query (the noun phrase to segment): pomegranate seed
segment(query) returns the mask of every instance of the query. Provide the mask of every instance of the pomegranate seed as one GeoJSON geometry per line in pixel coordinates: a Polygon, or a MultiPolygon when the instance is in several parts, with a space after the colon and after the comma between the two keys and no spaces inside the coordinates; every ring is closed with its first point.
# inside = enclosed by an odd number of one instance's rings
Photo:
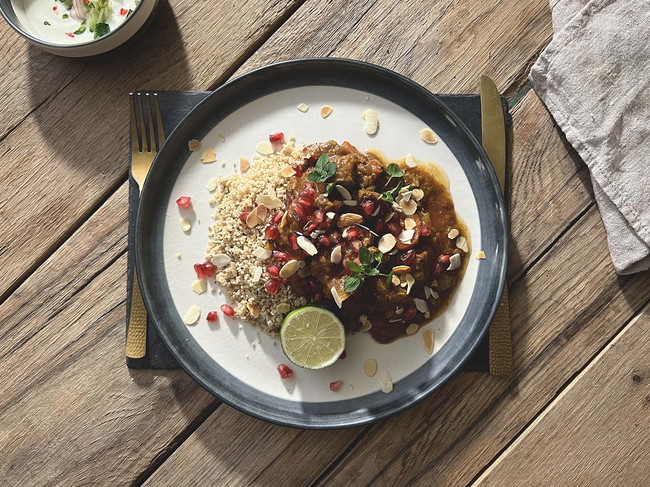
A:
{"type": "Polygon", "coordinates": [[[278,228],[277,225],[273,224],[269,224],[265,229],[265,238],[268,240],[276,240],[280,237],[280,233],[278,228]]]}
{"type": "Polygon", "coordinates": [[[240,214],[239,218],[242,223],[246,224],[246,220],[250,212],[244,212],[240,214]]]}
{"type": "Polygon", "coordinates": [[[450,255],[448,254],[443,254],[439,256],[438,261],[439,263],[444,264],[448,264],[450,261],[450,255]]]}
{"type": "Polygon", "coordinates": [[[300,192],[300,196],[312,202],[314,202],[318,194],[317,188],[309,186],[311,187],[307,187],[302,191],[300,192]]]}
{"type": "Polygon", "coordinates": [[[307,208],[306,208],[300,204],[294,205],[295,213],[298,215],[300,222],[305,222],[308,216],[308,212],[307,208]]]}
{"type": "Polygon", "coordinates": [[[284,134],[281,132],[276,132],[278,133],[273,133],[269,135],[269,141],[273,144],[279,143],[280,144],[284,144],[285,140],[284,138],[284,134]]]}
{"type": "Polygon", "coordinates": [[[272,223],[277,224],[278,224],[281,222],[282,218],[284,215],[284,211],[280,210],[278,210],[275,214],[272,219],[272,223]]]}
{"type": "Polygon", "coordinates": [[[442,271],[442,268],[441,264],[437,263],[434,268],[434,273],[435,275],[439,275],[442,271]]]}
{"type": "Polygon", "coordinates": [[[339,359],[345,359],[347,355],[346,352],[346,350],[344,350],[340,356],[339,359]]]}
{"type": "Polygon", "coordinates": [[[279,275],[279,270],[278,266],[273,265],[269,265],[267,266],[266,267],[267,273],[272,277],[278,277],[279,275]]]}
{"type": "Polygon", "coordinates": [[[194,264],[193,268],[194,268],[196,275],[198,279],[205,279],[208,277],[205,270],[204,265],[199,263],[200,264],[194,264]]]}
{"type": "Polygon", "coordinates": [[[57,11],[58,7],[57,9],[57,6],[53,6],[52,9],[53,11],[57,11]]]}
{"type": "Polygon", "coordinates": [[[288,259],[288,255],[286,252],[278,251],[273,251],[272,254],[272,258],[277,261],[280,262],[286,262],[290,259],[288,259]]]}
{"type": "Polygon", "coordinates": [[[128,9],[122,8],[120,10],[120,15],[123,16],[127,15],[128,11],[128,9]]]}
{"type": "MultiPolygon", "coordinates": [[[[362,241],[358,240],[353,240],[350,245],[355,252],[358,252],[359,250],[362,246],[362,241]]],[[[354,260],[358,261],[356,262],[359,263],[360,263],[358,258],[354,260]]]]}
{"type": "Polygon", "coordinates": [[[403,313],[403,318],[406,320],[410,320],[414,318],[416,314],[417,310],[415,307],[410,307],[406,309],[405,309],[403,313]]]}
{"type": "Polygon", "coordinates": [[[181,208],[188,208],[191,204],[191,198],[186,196],[180,196],[176,201],[177,205],[181,208]]]}
{"type": "Polygon", "coordinates": [[[294,163],[290,166],[294,169],[296,177],[300,177],[302,174],[302,167],[297,164],[294,163]]]}
{"type": "Polygon", "coordinates": [[[65,35],[71,38],[74,38],[75,36],[74,37],[73,33],[66,32],[65,35]]]}
{"type": "Polygon", "coordinates": [[[420,235],[426,237],[431,235],[431,231],[429,227],[425,225],[422,225],[420,229],[420,235]]]}
{"type": "Polygon", "coordinates": [[[339,391],[343,383],[342,381],[333,381],[335,382],[331,382],[329,386],[330,390],[334,392],[339,391]]]}
{"type": "Polygon", "coordinates": [[[347,234],[346,239],[349,240],[353,240],[359,238],[360,234],[359,230],[356,228],[350,228],[347,230],[347,234]]]}
{"type": "Polygon", "coordinates": [[[233,317],[235,315],[235,311],[233,307],[229,305],[225,304],[224,304],[220,306],[221,310],[224,314],[225,315],[229,317],[233,317]]]}
{"type": "Polygon", "coordinates": [[[378,220],[375,225],[374,229],[377,234],[382,235],[383,235],[386,228],[386,225],[384,221],[382,220],[378,220]]]}
{"type": "Polygon", "coordinates": [[[305,183],[305,188],[316,189],[316,184],[313,182],[309,181],[305,183]]]}
{"type": "Polygon", "coordinates": [[[207,277],[209,277],[213,276],[216,270],[216,266],[211,262],[207,262],[203,264],[203,268],[207,277]]]}
{"type": "Polygon", "coordinates": [[[284,364],[280,364],[276,367],[282,379],[287,379],[293,376],[293,372],[291,368],[284,364]]]}
{"type": "Polygon", "coordinates": [[[290,232],[288,236],[288,240],[292,249],[296,250],[300,248],[297,241],[298,235],[296,232],[290,232]]]}
{"type": "Polygon", "coordinates": [[[400,263],[404,265],[411,266],[415,261],[416,254],[414,250],[413,251],[412,249],[405,252],[401,253],[399,257],[400,263]]]}
{"type": "Polygon", "coordinates": [[[218,319],[218,315],[216,311],[211,311],[207,314],[206,318],[207,322],[216,322],[218,319]]]}
{"type": "Polygon", "coordinates": [[[270,279],[265,282],[264,286],[266,290],[269,294],[274,295],[278,293],[279,292],[281,283],[276,279],[270,279]]]}
{"type": "Polygon", "coordinates": [[[341,236],[340,232],[336,231],[333,231],[329,236],[333,244],[337,244],[340,240],[341,236]]]}
{"type": "Polygon", "coordinates": [[[318,225],[318,223],[314,221],[308,221],[303,228],[303,232],[307,234],[308,234],[317,229],[318,225]]]}
{"type": "Polygon", "coordinates": [[[328,247],[330,247],[332,244],[331,239],[324,235],[319,235],[318,238],[318,242],[322,245],[328,247]]]}
{"type": "Polygon", "coordinates": [[[360,204],[362,213],[367,217],[371,216],[374,211],[375,211],[376,207],[375,203],[371,200],[362,200],[360,204]]]}
{"type": "Polygon", "coordinates": [[[312,208],[313,208],[313,203],[312,201],[302,197],[300,197],[298,201],[298,205],[300,205],[304,207],[309,210],[312,208]]]}

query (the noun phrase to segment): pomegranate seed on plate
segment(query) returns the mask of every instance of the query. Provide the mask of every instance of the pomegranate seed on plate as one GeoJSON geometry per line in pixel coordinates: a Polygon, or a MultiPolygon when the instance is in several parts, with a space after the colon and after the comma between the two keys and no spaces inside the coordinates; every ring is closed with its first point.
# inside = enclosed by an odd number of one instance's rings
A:
{"type": "Polygon", "coordinates": [[[265,282],[264,286],[266,290],[269,294],[274,295],[278,293],[280,289],[280,285],[281,285],[280,281],[276,279],[270,279],[265,282]]]}
{"type": "Polygon", "coordinates": [[[282,379],[287,379],[293,376],[293,372],[291,368],[284,364],[280,364],[276,367],[282,379]]]}
{"type": "Polygon", "coordinates": [[[442,271],[442,267],[440,263],[437,263],[434,268],[434,273],[435,275],[439,275],[441,272],[442,271]]]}
{"type": "Polygon", "coordinates": [[[285,143],[284,134],[281,132],[276,132],[278,133],[273,133],[269,135],[269,141],[273,144],[283,144],[285,143]]]}
{"type": "MultiPolygon", "coordinates": [[[[353,240],[350,245],[355,252],[358,252],[362,245],[362,241],[360,240],[353,240]]],[[[359,260],[357,259],[356,259],[354,260],[359,260]]],[[[360,263],[359,261],[358,263],[360,263]]]]}
{"type": "Polygon", "coordinates": [[[338,231],[333,231],[329,236],[331,240],[334,244],[336,244],[340,241],[341,235],[338,231]]]}
{"type": "Polygon", "coordinates": [[[297,242],[298,234],[295,232],[291,232],[288,236],[288,240],[290,244],[292,249],[296,250],[299,249],[298,240],[297,242]]]}
{"type": "Polygon", "coordinates": [[[312,296],[312,300],[315,302],[321,302],[322,300],[322,294],[320,293],[316,293],[312,296]]]}
{"type": "Polygon", "coordinates": [[[342,381],[333,381],[335,382],[331,382],[329,386],[330,390],[334,392],[339,391],[343,383],[342,381]]]}
{"type": "Polygon", "coordinates": [[[415,261],[416,254],[415,251],[411,249],[407,251],[400,254],[399,258],[400,262],[402,265],[411,266],[415,261]]]}
{"type": "Polygon", "coordinates": [[[420,235],[426,237],[431,235],[431,231],[429,227],[425,225],[422,225],[420,231],[420,235]]]}
{"type": "Polygon", "coordinates": [[[272,253],[272,258],[277,261],[280,262],[286,262],[289,260],[286,252],[278,251],[274,250],[272,253]]]}
{"type": "Polygon", "coordinates": [[[218,319],[218,315],[216,311],[211,311],[207,314],[206,319],[209,322],[216,322],[218,319]]]}
{"type": "Polygon", "coordinates": [[[318,238],[318,242],[322,245],[328,247],[330,247],[332,244],[331,240],[325,235],[319,235],[318,238]]]}
{"type": "Polygon", "coordinates": [[[181,208],[188,208],[191,204],[191,198],[186,196],[180,196],[176,201],[177,205],[181,208]]]}
{"type": "Polygon", "coordinates": [[[128,11],[128,9],[122,8],[121,7],[120,12],[119,10],[121,16],[123,16],[127,15],[128,11]]]}
{"type": "Polygon", "coordinates": [[[300,197],[305,199],[311,202],[314,202],[318,193],[315,187],[310,186],[306,186],[299,194],[300,197]]]}
{"type": "Polygon", "coordinates": [[[298,204],[294,206],[295,212],[297,215],[300,221],[302,222],[306,221],[308,215],[308,211],[305,207],[300,204],[298,204]]]}
{"type": "Polygon", "coordinates": [[[317,223],[322,223],[324,219],[324,210],[320,209],[316,209],[318,210],[315,210],[313,215],[314,217],[314,221],[319,222],[317,223]]]}
{"type": "Polygon", "coordinates": [[[353,240],[359,238],[360,234],[359,230],[356,228],[350,228],[347,230],[346,239],[349,240],[353,240]]]}
{"type": "Polygon", "coordinates": [[[272,219],[272,223],[277,224],[279,224],[281,221],[284,214],[284,211],[280,210],[278,210],[275,214],[272,219]]]}
{"type": "Polygon", "coordinates": [[[280,233],[278,227],[274,224],[269,224],[265,229],[265,238],[268,240],[276,240],[280,237],[280,233]]]}
{"type": "Polygon", "coordinates": [[[414,318],[416,314],[417,310],[415,307],[410,307],[406,309],[405,309],[403,313],[403,317],[405,320],[409,320],[414,318]]]}
{"type": "Polygon", "coordinates": [[[231,306],[227,304],[224,304],[220,307],[225,316],[232,317],[236,314],[235,313],[234,308],[231,306]]]}
{"type": "Polygon", "coordinates": [[[239,217],[240,221],[245,224],[246,224],[246,220],[250,212],[244,212],[239,215],[239,217]]]}
{"type": "Polygon", "coordinates": [[[268,274],[272,277],[278,277],[279,275],[279,270],[278,266],[272,265],[268,265],[266,268],[268,274]]]}
{"type": "Polygon", "coordinates": [[[317,229],[318,225],[318,223],[314,221],[308,221],[303,228],[303,232],[307,234],[308,234],[317,229]]]}
{"type": "Polygon", "coordinates": [[[443,254],[439,256],[438,261],[439,263],[444,264],[448,264],[450,261],[450,255],[448,254],[443,254]]]}
{"type": "Polygon", "coordinates": [[[306,208],[304,209],[309,209],[313,208],[313,202],[303,197],[300,197],[298,201],[298,204],[304,207],[306,208]]]}
{"type": "Polygon", "coordinates": [[[360,204],[362,213],[367,217],[371,216],[373,212],[374,212],[376,208],[375,203],[371,200],[369,200],[365,199],[367,200],[362,200],[360,204]]]}
{"type": "Polygon", "coordinates": [[[206,277],[209,277],[213,276],[216,270],[216,266],[211,262],[207,262],[203,264],[203,267],[206,277]]]}
{"type": "Polygon", "coordinates": [[[204,265],[199,263],[200,264],[194,264],[193,267],[195,271],[196,275],[198,279],[205,279],[208,277],[205,270],[204,265]]]}
{"type": "Polygon", "coordinates": [[[302,174],[302,167],[297,164],[294,163],[290,165],[294,170],[296,174],[296,177],[300,177],[302,174]]]}

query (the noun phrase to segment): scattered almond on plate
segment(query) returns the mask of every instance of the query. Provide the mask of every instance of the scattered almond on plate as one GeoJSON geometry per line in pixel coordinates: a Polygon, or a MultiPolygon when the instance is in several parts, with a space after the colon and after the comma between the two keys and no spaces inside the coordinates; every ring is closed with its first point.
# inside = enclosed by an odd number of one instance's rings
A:
{"type": "Polygon", "coordinates": [[[216,162],[217,158],[215,149],[212,147],[208,147],[208,148],[204,150],[202,154],[200,159],[201,163],[207,164],[208,163],[216,162]]]}
{"type": "Polygon", "coordinates": [[[300,103],[297,107],[298,110],[304,113],[308,111],[309,107],[308,105],[304,103],[300,103]]]}
{"type": "Polygon", "coordinates": [[[192,226],[192,225],[191,221],[187,218],[181,218],[180,220],[180,224],[183,231],[186,232],[190,231],[192,226]]]}
{"type": "Polygon", "coordinates": [[[486,259],[486,254],[481,249],[475,256],[475,258],[479,260],[486,259]]]}
{"type": "Polygon", "coordinates": [[[184,323],[187,325],[191,325],[195,324],[199,321],[201,314],[201,309],[197,306],[192,306],[187,312],[184,318],[184,323]]]}
{"type": "Polygon", "coordinates": [[[320,113],[322,117],[322,118],[326,118],[332,113],[333,109],[332,107],[328,105],[325,105],[321,108],[320,113]]]}
{"type": "Polygon", "coordinates": [[[422,140],[429,144],[433,144],[437,143],[438,139],[434,133],[429,127],[425,128],[420,131],[420,135],[422,140]]]}
{"type": "Polygon", "coordinates": [[[242,173],[246,171],[250,168],[250,164],[249,160],[243,157],[240,157],[239,162],[240,173],[241,171],[242,173]]]}
{"type": "Polygon", "coordinates": [[[199,140],[195,139],[192,139],[188,141],[188,146],[189,150],[193,152],[201,149],[201,143],[199,140]]]}

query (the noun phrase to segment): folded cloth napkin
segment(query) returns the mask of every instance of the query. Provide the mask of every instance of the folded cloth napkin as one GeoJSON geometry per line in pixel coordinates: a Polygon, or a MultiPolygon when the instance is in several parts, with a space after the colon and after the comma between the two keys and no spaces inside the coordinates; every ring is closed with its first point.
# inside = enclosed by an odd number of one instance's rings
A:
{"type": "Polygon", "coordinates": [[[550,0],[552,10],[554,37],[532,68],[530,78],[537,93],[544,102],[569,141],[590,169],[595,196],[605,226],[610,252],[616,271],[623,275],[650,269],[650,0],[550,0]]]}

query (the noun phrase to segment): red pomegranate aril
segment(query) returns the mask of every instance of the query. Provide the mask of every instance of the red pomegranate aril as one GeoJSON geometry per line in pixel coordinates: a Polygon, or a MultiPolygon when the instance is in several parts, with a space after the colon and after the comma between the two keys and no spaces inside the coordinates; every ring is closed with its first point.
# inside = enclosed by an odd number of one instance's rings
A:
{"type": "Polygon", "coordinates": [[[334,381],[330,383],[329,387],[331,391],[336,392],[340,390],[342,386],[343,382],[341,381],[334,381]]]}
{"type": "Polygon", "coordinates": [[[399,258],[400,262],[402,265],[411,266],[415,261],[416,254],[415,251],[411,249],[407,251],[400,254],[399,258]]]}
{"type": "Polygon", "coordinates": [[[279,277],[279,275],[280,269],[277,267],[279,266],[272,265],[268,265],[266,268],[268,274],[272,277],[279,277]]]}
{"type": "MultiPolygon", "coordinates": [[[[362,244],[363,244],[361,240],[355,240],[351,242],[351,248],[357,253],[362,246],[362,244]]],[[[356,261],[360,260],[357,257],[356,261]]]]}
{"type": "Polygon", "coordinates": [[[403,315],[404,320],[409,320],[413,319],[416,315],[417,310],[415,307],[411,307],[404,310],[403,315]]]}
{"type": "Polygon", "coordinates": [[[286,252],[273,250],[272,254],[272,258],[277,261],[281,263],[286,262],[290,259],[288,259],[288,255],[286,252]]]}
{"type": "Polygon", "coordinates": [[[282,379],[287,379],[293,376],[293,372],[291,368],[290,368],[285,364],[280,364],[276,367],[282,379]]]}
{"type": "Polygon", "coordinates": [[[439,256],[438,261],[439,263],[444,264],[448,264],[450,261],[450,255],[448,254],[443,254],[439,256]]]}
{"type": "Polygon", "coordinates": [[[298,204],[294,206],[295,212],[297,215],[300,221],[302,222],[306,221],[306,220],[308,216],[308,209],[304,206],[300,204],[298,204]]]}
{"type": "Polygon", "coordinates": [[[431,235],[431,231],[429,227],[425,225],[422,225],[420,231],[420,235],[426,237],[431,235]]]}
{"type": "Polygon", "coordinates": [[[341,354],[339,358],[340,359],[345,359],[347,355],[346,350],[344,350],[341,354]]]}
{"type": "Polygon", "coordinates": [[[353,240],[359,238],[360,234],[359,230],[356,228],[350,228],[347,230],[346,237],[344,237],[348,240],[353,240]]]}
{"type": "Polygon", "coordinates": [[[184,196],[180,196],[176,201],[178,207],[183,208],[188,208],[191,204],[191,197],[184,196]]]}
{"type": "Polygon", "coordinates": [[[284,215],[284,211],[280,210],[278,210],[275,214],[272,219],[272,223],[277,224],[278,224],[281,222],[282,218],[284,215]]]}
{"type": "Polygon", "coordinates": [[[309,181],[305,183],[305,188],[317,189],[316,188],[316,184],[313,182],[309,181]]]}
{"type": "Polygon", "coordinates": [[[218,313],[215,311],[209,311],[206,317],[206,321],[209,322],[214,322],[218,321],[218,313]]]}
{"type": "Polygon", "coordinates": [[[279,280],[275,279],[270,279],[265,282],[264,286],[266,290],[269,294],[274,295],[278,293],[280,289],[281,284],[279,280]]]}
{"type": "Polygon", "coordinates": [[[322,223],[324,219],[324,210],[320,209],[318,209],[314,211],[313,215],[314,221],[319,222],[317,223],[322,223]]]}
{"type": "Polygon", "coordinates": [[[281,237],[280,236],[280,232],[276,224],[269,224],[265,229],[265,238],[268,240],[276,240],[281,237]]]}
{"type": "Polygon", "coordinates": [[[440,263],[437,263],[434,268],[434,275],[437,275],[441,274],[442,270],[442,267],[440,263]]]}
{"type": "Polygon", "coordinates": [[[375,203],[371,200],[362,200],[360,204],[362,213],[367,217],[371,216],[374,211],[375,211],[376,207],[375,203]]]}
{"type": "Polygon", "coordinates": [[[318,242],[322,245],[328,247],[330,247],[332,244],[332,240],[331,242],[330,238],[325,235],[319,235],[318,238],[318,242]]]}
{"type": "Polygon", "coordinates": [[[314,221],[308,221],[303,228],[303,232],[307,234],[311,233],[312,232],[317,229],[318,225],[318,223],[314,221]]]}
{"type": "Polygon", "coordinates": [[[313,203],[314,202],[316,198],[318,193],[315,187],[305,187],[299,194],[300,199],[304,199],[313,203]]]}
{"type": "Polygon", "coordinates": [[[240,221],[245,224],[246,224],[246,220],[250,212],[244,212],[239,215],[239,217],[240,221]]]}
{"type": "Polygon", "coordinates": [[[296,232],[290,232],[288,236],[288,240],[292,249],[296,250],[300,248],[297,241],[298,235],[296,232]]]}
{"type": "Polygon", "coordinates": [[[278,133],[273,133],[269,135],[269,141],[273,144],[279,143],[280,144],[284,144],[285,140],[284,138],[284,134],[281,132],[276,132],[278,133]]]}
{"type": "Polygon", "coordinates": [[[296,177],[300,177],[302,174],[302,167],[299,165],[294,163],[292,164],[291,165],[292,169],[294,169],[296,177]]]}
{"type": "Polygon", "coordinates": [[[329,237],[334,245],[335,244],[339,243],[341,236],[340,232],[336,231],[333,231],[329,236],[329,237]]]}
{"type": "Polygon", "coordinates": [[[198,279],[205,279],[208,277],[205,270],[204,265],[199,263],[200,264],[194,264],[193,268],[194,268],[196,275],[198,279]]]}
{"type": "Polygon", "coordinates": [[[301,197],[298,201],[298,205],[302,206],[307,210],[311,210],[313,207],[313,201],[309,200],[305,198],[301,197]]]}
{"type": "Polygon", "coordinates": [[[203,264],[203,268],[207,277],[211,277],[215,274],[216,268],[216,266],[211,262],[207,262],[203,264]]]}
{"type": "Polygon", "coordinates": [[[233,317],[235,315],[235,311],[233,307],[229,305],[225,304],[224,304],[220,306],[221,310],[224,314],[225,315],[229,317],[233,317]]]}

